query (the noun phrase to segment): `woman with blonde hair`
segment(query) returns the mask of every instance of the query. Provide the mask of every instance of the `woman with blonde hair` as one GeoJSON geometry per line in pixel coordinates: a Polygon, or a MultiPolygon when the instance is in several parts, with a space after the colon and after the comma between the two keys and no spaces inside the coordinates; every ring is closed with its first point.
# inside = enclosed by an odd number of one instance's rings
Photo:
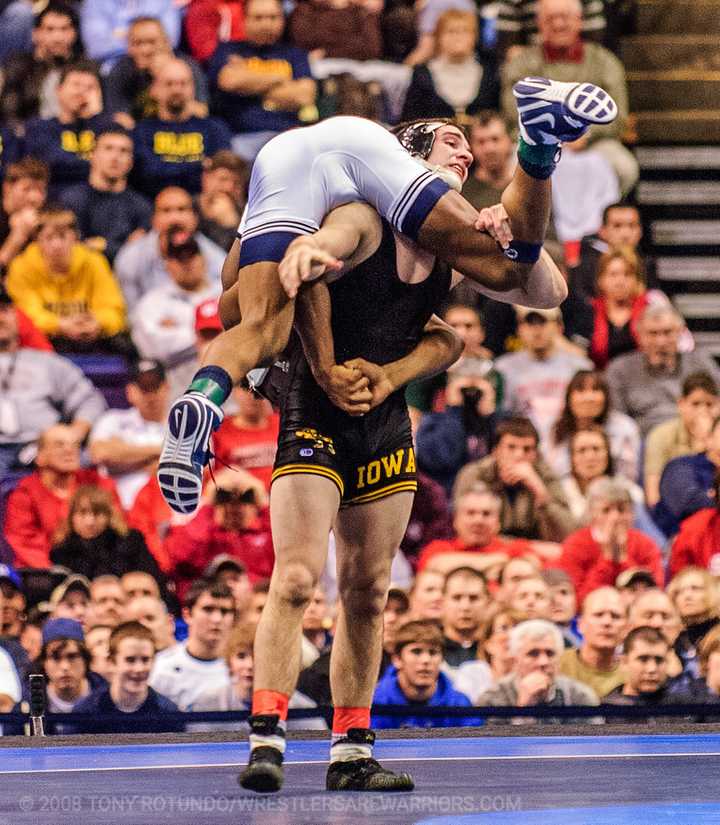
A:
{"type": "Polygon", "coordinates": [[[678,573],[670,582],[667,588],[668,594],[678,610],[684,628],[678,637],[675,647],[686,671],[697,677],[699,673],[698,647],[707,634],[720,624],[720,612],[718,604],[718,592],[716,580],[707,570],[694,566],[689,566],[678,573]]]}
{"type": "Polygon", "coordinates": [[[111,496],[105,489],[90,485],[83,485],[77,489],[70,502],[68,517],[60,524],[50,556],[52,563],[66,567],[75,573],[83,575],[91,580],[97,576],[109,574],[120,577],[127,573],[139,571],[148,573],[161,583],[164,579],[154,558],[149,551],[141,533],[134,529],[129,529],[121,512],[115,505],[111,496]]]}
{"type": "Polygon", "coordinates": [[[428,62],[415,66],[402,111],[401,121],[423,118],[457,118],[465,120],[483,109],[497,109],[499,97],[499,81],[495,64],[489,60],[482,63],[477,59],[476,50],[479,30],[477,17],[474,12],[457,9],[449,9],[439,16],[434,33],[435,55],[428,62]]]}
{"type": "Polygon", "coordinates": [[[629,247],[618,247],[603,254],[599,260],[596,278],[596,298],[592,300],[593,318],[592,332],[588,354],[598,368],[603,370],[610,359],[636,349],[638,344],[636,324],[649,301],[639,258],[635,251],[629,247]]]}

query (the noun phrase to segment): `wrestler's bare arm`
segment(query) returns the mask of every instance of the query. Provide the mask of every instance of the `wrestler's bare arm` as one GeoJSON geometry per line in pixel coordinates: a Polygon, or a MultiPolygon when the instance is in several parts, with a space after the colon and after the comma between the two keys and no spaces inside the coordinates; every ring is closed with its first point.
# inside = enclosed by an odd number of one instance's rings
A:
{"type": "MultiPolygon", "coordinates": [[[[473,289],[491,298],[504,302],[535,308],[554,308],[560,305],[565,299],[568,293],[567,283],[562,273],[555,264],[549,254],[543,248],[539,260],[533,265],[523,287],[519,287],[505,291],[495,291],[481,285],[470,279],[466,279],[473,289]]],[[[463,274],[455,271],[453,279],[453,287],[463,279],[463,274]]],[[[502,256],[502,252],[498,251],[496,256],[502,256]]],[[[506,265],[513,265],[508,261],[506,265]]]]}
{"type": "MultiPolygon", "coordinates": [[[[300,237],[291,243],[279,267],[279,274],[294,277],[300,274],[329,275],[351,269],[366,260],[377,248],[382,236],[382,227],[376,212],[364,203],[354,203],[339,207],[328,214],[320,230],[313,235],[300,237]]],[[[316,381],[336,406],[351,414],[359,414],[369,411],[371,398],[368,388],[368,377],[356,368],[336,364],[331,325],[331,304],[327,285],[324,279],[304,285],[297,297],[295,315],[295,328],[300,337],[306,357],[316,381]]]]}
{"type": "Polygon", "coordinates": [[[299,284],[327,275],[338,274],[351,269],[363,262],[378,248],[382,235],[381,222],[376,212],[365,203],[351,203],[336,208],[327,215],[317,233],[297,237],[289,246],[278,268],[280,279],[290,297],[295,297],[299,284]]]}
{"type": "MultiPolygon", "coordinates": [[[[468,283],[477,291],[487,296],[506,303],[511,303],[536,308],[553,308],[559,306],[565,299],[568,293],[566,280],[547,252],[543,249],[539,259],[529,271],[529,275],[523,278],[523,286],[504,291],[494,291],[468,278],[468,283]]],[[[475,228],[487,232],[500,247],[489,251],[487,255],[488,266],[499,266],[505,268],[521,266],[527,271],[527,265],[514,264],[503,252],[513,239],[511,221],[503,205],[499,204],[482,209],[475,228]]],[[[457,285],[463,278],[462,272],[455,271],[453,275],[453,286],[457,285]]]]}

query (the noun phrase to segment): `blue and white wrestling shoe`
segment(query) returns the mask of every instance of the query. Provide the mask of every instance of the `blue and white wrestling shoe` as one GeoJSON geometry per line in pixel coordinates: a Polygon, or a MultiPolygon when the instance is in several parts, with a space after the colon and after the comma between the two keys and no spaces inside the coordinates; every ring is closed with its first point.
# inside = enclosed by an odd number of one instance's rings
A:
{"type": "Polygon", "coordinates": [[[560,82],[538,77],[526,77],[513,85],[513,93],[516,99],[519,116],[519,127],[522,138],[528,145],[551,144],[578,140],[592,124],[609,124],[617,118],[618,106],[611,96],[599,86],[589,83],[560,82]]]}
{"type": "Polygon", "coordinates": [[[181,396],[171,407],[166,435],[157,470],[157,478],[163,497],[174,512],[191,515],[197,508],[202,492],[204,469],[211,457],[210,437],[223,420],[222,410],[205,396],[194,392],[181,396]]]}

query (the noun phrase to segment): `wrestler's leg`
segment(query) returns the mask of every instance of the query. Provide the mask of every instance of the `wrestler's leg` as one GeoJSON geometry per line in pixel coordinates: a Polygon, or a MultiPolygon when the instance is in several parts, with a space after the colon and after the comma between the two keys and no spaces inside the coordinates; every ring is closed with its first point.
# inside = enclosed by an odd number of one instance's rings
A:
{"type": "Polygon", "coordinates": [[[519,291],[527,305],[542,305],[564,295],[567,289],[560,283],[558,271],[540,258],[540,251],[550,214],[551,188],[549,180],[557,162],[561,142],[577,140],[592,124],[607,124],[616,118],[619,109],[608,93],[591,83],[560,83],[544,78],[525,78],[512,88],[517,101],[519,125],[518,167],[502,199],[510,218],[514,241],[504,255],[511,265],[486,252],[488,244],[469,231],[472,217],[469,206],[461,201],[456,193],[448,193],[437,202],[418,232],[418,241],[482,287],[498,292],[519,291]]]}
{"type": "Polygon", "coordinates": [[[278,264],[274,262],[261,262],[247,265],[240,270],[236,285],[226,292],[223,307],[223,321],[225,326],[235,324],[212,341],[205,352],[203,363],[220,367],[229,375],[233,383],[237,383],[253,368],[271,364],[286,347],[292,327],[294,315],[294,301],[288,298],[281,285],[277,272],[278,264]],[[233,296],[237,297],[237,317],[233,317],[233,296]]]}
{"type": "Polygon", "coordinates": [[[256,632],[254,667],[254,691],[274,690],[289,696],[294,691],[299,672],[302,624],[302,618],[326,563],[329,536],[340,502],[338,487],[328,478],[308,473],[283,475],[274,481],[271,489],[270,506],[275,562],[267,600],[256,632]]]}
{"type": "Polygon", "coordinates": [[[366,790],[395,791],[412,790],[414,783],[407,773],[393,774],[372,760],[374,735],[370,727],[370,709],[382,654],[383,613],[387,599],[392,561],[406,529],[413,501],[413,492],[400,492],[375,502],[345,508],[338,514],[335,529],[338,581],[340,604],[330,666],[330,678],[334,709],[331,760],[327,780],[328,790],[366,790]]]}
{"type": "Polygon", "coordinates": [[[335,528],[338,586],[340,604],[330,667],[331,690],[335,707],[369,707],[376,684],[382,651],[382,621],[390,580],[391,564],[406,530],[414,497],[413,492],[400,492],[375,502],[346,507],[338,514],[335,528]]]}
{"type": "Polygon", "coordinates": [[[285,729],[289,698],[295,690],[300,666],[302,618],[326,562],[329,533],[340,503],[340,494],[336,485],[327,478],[310,474],[289,474],[277,478],[272,485],[270,504],[275,562],[267,600],[257,629],[254,646],[254,683],[250,738],[251,754],[248,766],[238,778],[242,787],[261,792],[277,791],[283,783],[282,761],[285,748],[285,729]]]}
{"type": "Polygon", "coordinates": [[[195,375],[186,393],[176,400],[169,411],[167,433],[158,465],[157,478],[163,496],[173,511],[185,514],[193,513],[197,508],[202,493],[204,470],[210,459],[210,437],[222,421],[222,405],[229,396],[234,385],[256,366],[271,364],[287,345],[293,323],[294,301],[287,296],[278,278],[278,264],[272,261],[261,261],[242,266],[237,279],[238,323],[212,340],[203,357],[203,365],[195,375]]]}

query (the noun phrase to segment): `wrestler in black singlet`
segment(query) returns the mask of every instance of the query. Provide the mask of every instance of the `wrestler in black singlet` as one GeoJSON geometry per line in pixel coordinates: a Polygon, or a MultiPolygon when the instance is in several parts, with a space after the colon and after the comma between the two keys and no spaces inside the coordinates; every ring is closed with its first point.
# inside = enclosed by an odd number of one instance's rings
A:
{"type": "MultiPolygon", "coordinates": [[[[298,340],[295,335],[285,363],[287,373],[275,381],[281,414],[280,431],[273,480],[291,473],[317,474],[331,479],[339,488],[343,505],[366,503],[402,491],[416,491],[416,471],[410,424],[403,388],[392,394],[380,405],[362,417],[353,417],[336,408],[314,381],[298,340]]],[[[446,297],[451,286],[451,269],[438,261],[422,283],[406,284],[398,277],[396,243],[391,227],[382,220],[382,238],[378,249],[369,258],[329,286],[332,310],[332,325],[337,364],[358,357],[382,365],[398,360],[411,352],[421,339],[426,323],[446,297]]]]}

